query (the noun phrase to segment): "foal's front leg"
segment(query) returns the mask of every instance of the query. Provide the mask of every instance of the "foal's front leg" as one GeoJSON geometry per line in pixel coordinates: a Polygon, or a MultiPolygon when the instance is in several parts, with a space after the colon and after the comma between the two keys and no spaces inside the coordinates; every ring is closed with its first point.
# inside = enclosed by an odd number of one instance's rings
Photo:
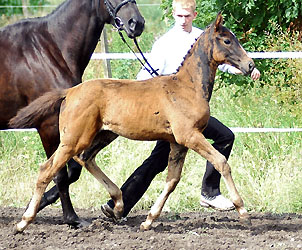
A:
{"type": "Polygon", "coordinates": [[[240,218],[245,222],[250,223],[250,217],[247,211],[244,207],[243,201],[237,190],[231,174],[231,169],[225,157],[214,148],[206,139],[200,131],[191,131],[191,133],[188,140],[186,140],[185,144],[188,148],[192,149],[208,160],[223,177],[227,188],[230,194],[230,197],[239,214],[240,218]]]}
{"type": "Polygon", "coordinates": [[[188,149],[185,147],[178,144],[170,143],[171,150],[170,152],[168,166],[168,175],[166,180],[166,184],[163,191],[154,204],[151,209],[147,217],[146,221],[141,224],[140,229],[143,230],[149,230],[154,220],[159,217],[163,207],[170,194],[174,191],[180,179],[183,166],[186,154],[188,149]]]}

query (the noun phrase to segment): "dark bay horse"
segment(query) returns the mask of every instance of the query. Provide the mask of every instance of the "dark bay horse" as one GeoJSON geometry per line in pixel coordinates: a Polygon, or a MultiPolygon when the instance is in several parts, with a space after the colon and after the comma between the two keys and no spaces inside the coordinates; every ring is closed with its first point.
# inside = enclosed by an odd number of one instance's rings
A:
{"type": "MultiPolygon", "coordinates": [[[[0,129],[7,129],[9,120],[14,117],[19,109],[26,106],[38,97],[51,90],[72,87],[82,82],[82,75],[97,44],[104,26],[106,23],[115,25],[118,29],[123,29],[130,38],[138,37],[144,30],[144,19],[141,15],[134,0],[66,0],[50,14],[44,17],[25,19],[0,29],[0,53],[1,57],[0,72],[0,129]]],[[[82,221],[78,217],[74,211],[71,204],[68,191],[69,184],[77,179],[82,167],[72,160],[68,163],[69,171],[63,169],[57,177],[57,184],[62,202],[65,223],[73,225],[81,225],[82,221]]],[[[51,156],[59,144],[58,121],[58,114],[38,122],[34,125],[37,129],[42,141],[47,157],[51,156]]],[[[54,187],[43,199],[40,209],[58,198],[58,190],[54,187]]]]}
{"type": "Polygon", "coordinates": [[[230,168],[225,157],[218,152],[205,138],[202,133],[207,124],[210,114],[209,102],[213,87],[216,71],[219,64],[228,63],[239,69],[246,75],[250,74],[254,68],[254,63],[241,46],[235,36],[226,28],[222,25],[223,19],[219,13],[214,23],[205,30],[188,53],[182,65],[175,74],[157,77],[143,81],[110,79],[101,79],[91,80],[66,90],[57,90],[46,94],[18,112],[17,116],[11,120],[11,126],[16,127],[29,127],[38,119],[44,119],[49,115],[60,112],[59,122],[60,142],[58,149],[41,167],[33,196],[26,211],[23,215],[22,220],[16,227],[16,232],[22,232],[34,219],[38,210],[41,198],[48,184],[69,159],[73,158],[92,173],[106,188],[115,203],[114,213],[117,218],[121,217],[123,210],[122,192],[100,169],[95,162],[95,157],[98,152],[120,135],[130,139],[139,140],[166,140],[170,142],[171,150],[169,158],[168,173],[165,188],[151,209],[145,222],[140,225],[142,230],[150,229],[152,223],[160,214],[165,202],[170,194],[175,188],[180,179],[182,168],[188,148],[195,151],[212,163],[224,178],[232,200],[239,214],[240,218],[249,222],[250,217],[245,208],[232,178],[230,168]]]}

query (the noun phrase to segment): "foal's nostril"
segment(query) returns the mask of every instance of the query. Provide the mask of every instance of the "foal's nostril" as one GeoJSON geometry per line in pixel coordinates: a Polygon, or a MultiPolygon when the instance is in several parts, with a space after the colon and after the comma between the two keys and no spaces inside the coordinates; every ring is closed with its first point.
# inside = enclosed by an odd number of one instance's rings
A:
{"type": "Polygon", "coordinates": [[[256,65],[252,62],[249,63],[249,68],[250,72],[252,72],[255,66],[256,65]]]}

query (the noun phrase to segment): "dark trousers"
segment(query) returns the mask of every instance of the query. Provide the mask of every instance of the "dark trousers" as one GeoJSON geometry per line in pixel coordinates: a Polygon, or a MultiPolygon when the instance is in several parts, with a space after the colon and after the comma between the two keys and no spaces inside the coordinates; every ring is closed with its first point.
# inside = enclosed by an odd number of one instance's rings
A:
{"type": "MultiPolygon", "coordinates": [[[[143,163],[140,167],[138,167],[122,186],[121,189],[123,195],[124,209],[123,217],[127,216],[130,211],[143,195],[148,188],[151,182],[157,174],[165,170],[168,164],[168,158],[170,150],[170,143],[165,141],[157,141],[157,143],[151,154],[143,163]]],[[[213,140],[213,146],[228,159],[232,148],[235,137],[231,130],[224,125],[214,117],[210,117],[208,124],[203,133],[206,138],[213,140]]],[[[206,165],[206,170],[203,179],[201,193],[206,196],[212,197],[220,194],[220,190],[219,188],[221,176],[211,163],[207,162],[206,165]]],[[[113,200],[109,200],[108,205],[113,208],[114,204],[113,200]]]]}

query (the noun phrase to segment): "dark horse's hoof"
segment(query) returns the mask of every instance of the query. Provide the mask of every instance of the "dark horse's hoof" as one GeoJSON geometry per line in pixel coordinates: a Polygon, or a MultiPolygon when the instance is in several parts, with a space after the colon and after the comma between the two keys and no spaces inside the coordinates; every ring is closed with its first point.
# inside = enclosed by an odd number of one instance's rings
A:
{"type": "Polygon", "coordinates": [[[116,222],[122,219],[123,221],[122,213],[123,215],[123,212],[115,213],[114,214],[114,209],[113,209],[107,204],[105,204],[101,206],[101,209],[103,213],[106,217],[111,219],[116,222]]]}
{"type": "Polygon", "coordinates": [[[65,218],[64,222],[73,228],[77,229],[87,227],[91,224],[90,222],[83,220],[79,218],[75,219],[77,220],[66,220],[65,218]]]}

